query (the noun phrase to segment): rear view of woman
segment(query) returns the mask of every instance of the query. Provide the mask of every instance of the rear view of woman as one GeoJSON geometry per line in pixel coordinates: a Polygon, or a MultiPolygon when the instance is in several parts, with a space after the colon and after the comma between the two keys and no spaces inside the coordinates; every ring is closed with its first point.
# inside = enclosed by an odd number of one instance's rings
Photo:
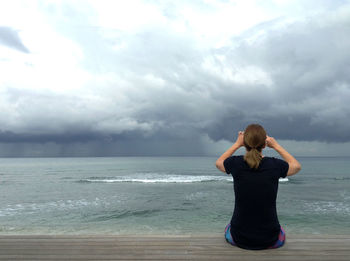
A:
{"type": "Polygon", "coordinates": [[[235,204],[233,215],[230,223],[226,226],[225,233],[225,238],[230,244],[247,249],[258,249],[277,248],[282,246],[285,241],[285,233],[278,220],[276,208],[276,202],[279,178],[296,174],[301,168],[299,162],[271,137],[267,136],[263,127],[257,124],[251,124],[246,128],[244,132],[239,132],[236,142],[224,153],[219,158],[216,162],[216,167],[223,172],[233,175],[234,182],[235,204]],[[279,153],[284,160],[279,159],[272,157],[263,157],[262,152],[266,145],[279,153]],[[244,156],[232,156],[236,150],[243,146],[247,149],[244,156]]]}

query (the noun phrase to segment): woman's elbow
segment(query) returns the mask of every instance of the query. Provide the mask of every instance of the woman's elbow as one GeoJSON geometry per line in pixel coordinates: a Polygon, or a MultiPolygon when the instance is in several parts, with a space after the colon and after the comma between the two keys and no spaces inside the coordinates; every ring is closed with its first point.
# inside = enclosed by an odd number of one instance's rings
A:
{"type": "Polygon", "coordinates": [[[215,164],[216,168],[223,172],[225,172],[225,167],[224,169],[223,161],[221,160],[217,160],[215,164]]]}
{"type": "Polygon", "coordinates": [[[301,165],[297,160],[294,164],[295,171],[298,172],[301,170],[301,165]]]}
{"type": "Polygon", "coordinates": [[[301,169],[301,164],[298,163],[296,167],[296,173],[300,171],[301,169]]]}
{"type": "Polygon", "coordinates": [[[301,170],[301,166],[300,163],[293,163],[295,164],[291,164],[290,167],[290,168],[287,175],[289,176],[293,175],[297,173],[301,170]]]}
{"type": "Polygon", "coordinates": [[[220,166],[220,161],[218,159],[215,163],[216,168],[218,168],[219,170],[220,166]]]}

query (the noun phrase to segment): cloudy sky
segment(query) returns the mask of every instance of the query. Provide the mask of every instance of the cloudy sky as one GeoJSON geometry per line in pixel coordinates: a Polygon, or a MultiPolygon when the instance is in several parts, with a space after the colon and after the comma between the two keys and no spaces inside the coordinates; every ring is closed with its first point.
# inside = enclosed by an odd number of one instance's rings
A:
{"type": "Polygon", "coordinates": [[[235,140],[236,133],[250,123],[259,123],[291,152],[298,156],[350,155],[350,0],[288,0],[246,1],[213,0],[173,1],[169,0],[87,1],[14,1],[0,1],[0,156],[100,156],[123,155],[157,155],[220,156],[235,140]]]}

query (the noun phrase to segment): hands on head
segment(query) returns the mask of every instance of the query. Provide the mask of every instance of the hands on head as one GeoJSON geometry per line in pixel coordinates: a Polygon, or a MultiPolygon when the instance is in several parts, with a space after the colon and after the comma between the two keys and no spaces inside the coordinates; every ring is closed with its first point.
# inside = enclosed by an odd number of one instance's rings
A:
{"type": "MultiPolygon", "coordinates": [[[[266,140],[266,146],[271,148],[275,148],[278,143],[274,138],[267,135],[266,140]]],[[[235,143],[240,147],[244,146],[244,131],[239,131],[238,134],[238,136],[235,143]]]]}
{"type": "MultiPolygon", "coordinates": [[[[274,138],[267,135],[266,136],[266,146],[267,146],[276,150],[289,165],[289,170],[288,168],[287,176],[293,175],[300,171],[301,170],[301,166],[299,162],[280,145],[274,138]]],[[[234,145],[234,149],[232,152],[232,149],[228,150],[228,153],[232,155],[238,148],[244,146],[244,132],[242,131],[238,131],[238,136],[234,145]]],[[[227,156],[226,151],[219,159],[221,163],[222,166],[223,164],[223,160],[228,157],[227,156]]],[[[222,168],[219,170],[225,171],[224,167],[220,167],[222,168]]]]}

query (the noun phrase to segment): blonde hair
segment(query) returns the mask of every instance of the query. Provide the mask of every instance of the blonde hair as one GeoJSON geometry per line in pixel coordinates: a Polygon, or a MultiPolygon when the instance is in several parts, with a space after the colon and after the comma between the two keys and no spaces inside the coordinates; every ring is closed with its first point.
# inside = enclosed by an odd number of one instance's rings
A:
{"type": "Polygon", "coordinates": [[[244,159],[251,169],[252,168],[257,169],[262,159],[261,152],[264,147],[265,147],[266,137],[266,132],[262,126],[258,124],[252,124],[248,126],[247,127],[244,132],[244,145],[247,151],[245,155],[244,154],[244,159]]]}

